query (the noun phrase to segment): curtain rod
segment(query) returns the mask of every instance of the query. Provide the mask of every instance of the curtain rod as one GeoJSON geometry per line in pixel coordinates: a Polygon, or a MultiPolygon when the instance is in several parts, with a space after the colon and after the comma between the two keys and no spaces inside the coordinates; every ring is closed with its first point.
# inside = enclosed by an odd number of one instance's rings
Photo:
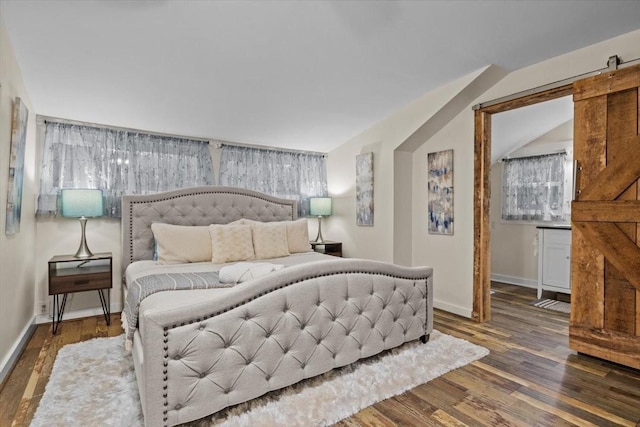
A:
{"type": "Polygon", "coordinates": [[[155,136],[175,138],[186,139],[203,142],[204,143],[209,144],[210,140],[205,138],[180,135],[144,130],[96,123],[79,121],[42,115],[37,115],[36,118],[38,124],[46,122],[44,121],[64,124],[99,128],[113,130],[141,133],[155,136]]]}
{"type": "Polygon", "coordinates": [[[567,154],[567,150],[565,149],[561,149],[563,150],[560,150],[543,154],[531,155],[525,155],[521,156],[511,157],[508,156],[501,159],[501,161],[517,160],[522,159],[550,156],[560,154],[567,154]]]}
{"type": "Polygon", "coordinates": [[[251,148],[261,150],[270,151],[289,152],[299,154],[303,154],[320,155],[325,156],[327,153],[320,152],[281,148],[277,147],[256,145],[239,143],[224,141],[217,140],[213,140],[215,148],[221,149],[225,146],[234,147],[247,148],[251,148]]]}
{"type": "Polygon", "coordinates": [[[617,55],[614,55],[609,58],[607,67],[588,72],[547,84],[529,89],[488,101],[477,104],[472,107],[473,110],[484,108],[523,97],[536,94],[567,85],[584,78],[601,74],[608,71],[613,71],[620,68],[624,68],[630,66],[640,63],[640,58],[635,59],[623,62],[617,55]]]}
{"type": "Polygon", "coordinates": [[[194,140],[203,142],[209,144],[214,141],[216,148],[221,148],[225,145],[234,147],[244,147],[274,151],[281,151],[304,154],[320,155],[325,156],[327,153],[311,151],[288,149],[275,147],[263,146],[239,143],[222,140],[171,134],[144,130],[124,127],[108,125],[96,123],[79,121],[68,119],[42,115],[37,115],[36,118],[38,124],[44,123],[44,121],[73,125],[95,127],[114,130],[118,130],[142,133],[164,137],[179,138],[194,140]]]}

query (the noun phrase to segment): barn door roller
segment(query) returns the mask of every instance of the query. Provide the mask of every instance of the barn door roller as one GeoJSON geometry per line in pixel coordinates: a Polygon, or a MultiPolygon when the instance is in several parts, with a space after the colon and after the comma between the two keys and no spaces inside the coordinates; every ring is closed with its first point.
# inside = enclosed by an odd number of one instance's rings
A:
{"type": "Polygon", "coordinates": [[[619,64],[622,62],[620,58],[616,55],[614,55],[609,57],[607,64],[609,70],[614,70],[618,69],[619,64]]]}

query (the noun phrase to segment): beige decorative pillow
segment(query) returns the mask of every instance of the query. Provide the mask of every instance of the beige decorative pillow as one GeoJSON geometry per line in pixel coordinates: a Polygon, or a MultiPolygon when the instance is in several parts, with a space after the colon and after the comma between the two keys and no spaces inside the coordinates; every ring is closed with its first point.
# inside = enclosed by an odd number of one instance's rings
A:
{"type": "Polygon", "coordinates": [[[308,226],[306,217],[295,221],[285,221],[287,233],[288,249],[290,253],[308,252],[312,250],[308,233],[308,226]]]}
{"type": "Polygon", "coordinates": [[[209,225],[210,239],[210,246],[212,255],[210,259],[212,263],[224,263],[228,262],[255,259],[252,237],[251,225],[209,225]]]}
{"type": "Polygon", "coordinates": [[[287,230],[286,225],[282,222],[269,222],[265,223],[257,222],[251,222],[250,226],[252,231],[255,254],[257,259],[266,259],[286,256],[290,255],[288,248],[287,235],[287,230]]]}
{"type": "Polygon", "coordinates": [[[211,248],[211,242],[208,226],[184,226],[159,223],[152,223],[151,227],[157,246],[157,261],[161,264],[187,263],[196,262],[206,262],[211,260],[212,253],[211,248]]]}

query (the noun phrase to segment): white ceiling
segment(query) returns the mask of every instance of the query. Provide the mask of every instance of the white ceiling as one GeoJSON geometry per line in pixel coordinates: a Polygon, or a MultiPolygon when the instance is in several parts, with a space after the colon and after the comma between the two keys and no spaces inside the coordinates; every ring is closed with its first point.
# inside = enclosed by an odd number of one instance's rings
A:
{"type": "Polygon", "coordinates": [[[572,95],[492,115],[491,134],[491,164],[507,156],[552,130],[565,123],[573,118],[573,102],[572,95]]]}
{"type": "Polygon", "coordinates": [[[24,1],[2,0],[0,12],[14,48],[36,114],[178,134],[327,152],[433,89],[492,63],[511,71],[640,28],[640,1],[199,1],[24,1]]]}

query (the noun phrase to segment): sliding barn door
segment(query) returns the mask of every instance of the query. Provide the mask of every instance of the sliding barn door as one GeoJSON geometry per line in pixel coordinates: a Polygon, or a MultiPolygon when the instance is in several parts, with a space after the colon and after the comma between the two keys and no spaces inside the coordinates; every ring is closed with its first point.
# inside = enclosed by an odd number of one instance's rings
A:
{"type": "Polygon", "coordinates": [[[640,138],[638,130],[640,126],[640,66],[606,72],[597,76],[578,81],[574,85],[575,114],[574,119],[574,158],[578,163],[576,182],[577,195],[572,205],[572,259],[571,264],[572,304],[569,334],[571,348],[579,352],[640,369],[640,138]]]}

